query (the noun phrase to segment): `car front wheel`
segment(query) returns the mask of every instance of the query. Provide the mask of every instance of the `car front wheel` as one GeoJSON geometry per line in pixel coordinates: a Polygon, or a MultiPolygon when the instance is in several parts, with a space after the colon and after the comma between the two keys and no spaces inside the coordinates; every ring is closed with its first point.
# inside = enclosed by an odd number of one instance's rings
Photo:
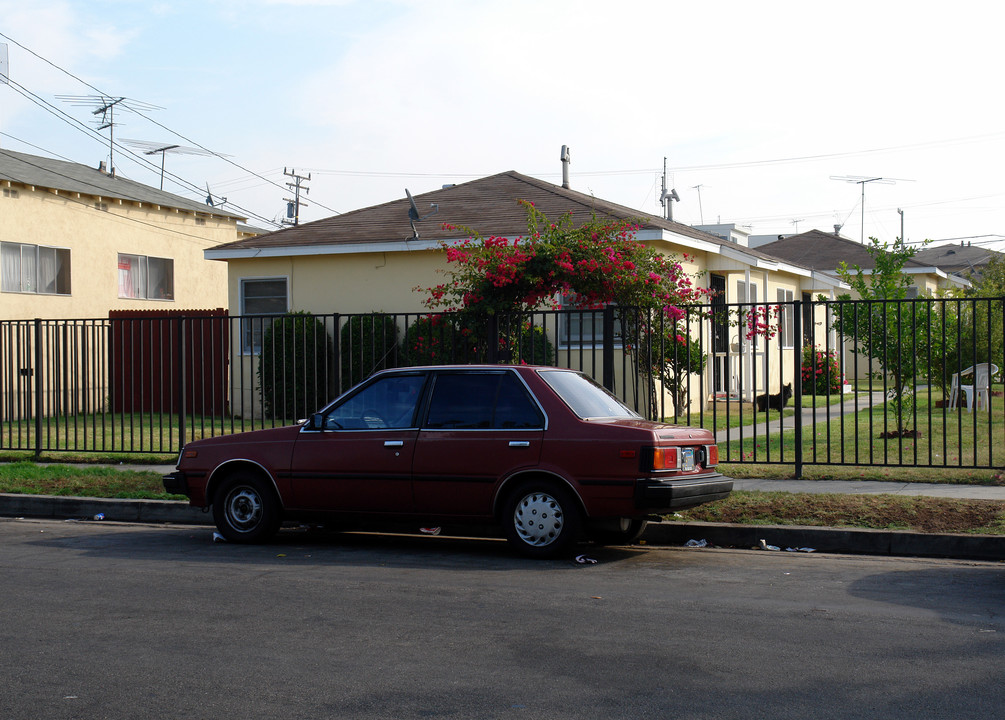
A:
{"type": "Polygon", "coordinates": [[[507,540],[522,554],[531,557],[554,557],[567,551],[577,539],[582,525],[582,516],[577,501],[569,490],[552,483],[532,482],[523,484],[511,495],[505,510],[504,519],[507,540]]]}
{"type": "Polygon", "coordinates": [[[215,495],[213,509],[215,524],[222,535],[231,542],[250,543],[264,542],[271,538],[278,530],[281,520],[278,502],[274,494],[264,481],[256,477],[244,475],[236,475],[225,480],[215,495]]]}

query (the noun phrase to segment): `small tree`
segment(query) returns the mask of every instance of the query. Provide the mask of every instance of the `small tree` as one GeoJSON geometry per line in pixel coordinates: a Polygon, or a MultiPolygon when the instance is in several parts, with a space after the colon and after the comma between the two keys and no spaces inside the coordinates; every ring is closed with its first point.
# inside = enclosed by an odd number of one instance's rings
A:
{"type": "Polygon", "coordinates": [[[689,388],[688,379],[691,374],[699,374],[703,372],[708,361],[703,348],[675,323],[660,327],[658,323],[642,323],[643,333],[639,346],[634,353],[639,367],[654,377],[658,377],[671,396],[675,418],[685,414],[689,405],[689,388]]]}
{"type": "MultiPolygon", "coordinates": [[[[867,275],[858,265],[850,267],[843,261],[838,268],[838,275],[856,291],[863,300],[869,301],[864,310],[858,305],[840,306],[833,325],[845,338],[854,337],[858,344],[856,352],[877,363],[892,384],[890,402],[897,425],[896,433],[900,435],[915,434],[907,427],[914,414],[914,393],[909,385],[917,375],[927,354],[927,309],[924,303],[905,302],[911,278],[902,273],[903,265],[917,252],[898,239],[891,247],[875,238],[871,238],[867,249],[874,263],[873,271],[867,275]]],[[[851,296],[845,293],[838,300],[851,300],[851,296]]]]}
{"type": "Polygon", "coordinates": [[[333,358],[332,340],[323,323],[312,315],[303,311],[295,311],[276,318],[264,331],[258,371],[263,406],[267,417],[288,423],[304,417],[326,404],[334,393],[330,368],[333,358]]]}

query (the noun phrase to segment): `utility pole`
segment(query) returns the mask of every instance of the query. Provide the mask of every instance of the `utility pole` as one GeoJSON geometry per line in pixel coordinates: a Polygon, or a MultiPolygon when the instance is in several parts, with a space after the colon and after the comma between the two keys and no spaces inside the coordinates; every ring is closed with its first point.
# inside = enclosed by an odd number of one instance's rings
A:
{"type": "Polygon", "coordinates": [[[284,166],[284,175],[289,177],[294,178],[294,182],[286,182],[287,186],[294,191],[294,198],[283,198],[287,203],[287,219],[282,220],[283,224],[291,224],[298,227],[299,221],[299,213],[301,205],[307,206],[307,202],[301,203],[300,195],[302,188],[305,194],[309,194],[309,188],[301,184],[305,181],[310,181],[312,175],[303,176],[296,174],[295,168],[288,171],[284,166]]]}
{"type": "Polygon", "coordinates": [[[901,231],[900,232],[900,240],[902,244],[906,243],[906,239],[904,233],[904,211],[898,207],[897,211],[900,216],[901,231]]]}

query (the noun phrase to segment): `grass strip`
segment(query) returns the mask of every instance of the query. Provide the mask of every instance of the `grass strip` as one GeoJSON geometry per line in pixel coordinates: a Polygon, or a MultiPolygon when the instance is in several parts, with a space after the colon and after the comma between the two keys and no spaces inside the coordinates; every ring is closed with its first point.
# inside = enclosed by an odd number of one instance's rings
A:
{"type": "Polygon", "coordinates": [[[0,465],[0,493],[111,498],[120,499],[187,499],[182,496],[165,493],[160,472],[125,470],[100,466],[81,466],[60,464],[50,465],[40,465],[32,462],[21,461],[0,465]]]}
{"type": "Polygon", "coordinates": [[[690,521],[761,525],[784,525],[906,530],[923,533],[951,533],[1005,535],[1005,501],[942,498],[921,496],[794,493],[782,492],[734,491],[727,499],[679,513],[667,519],[690,521]]]}

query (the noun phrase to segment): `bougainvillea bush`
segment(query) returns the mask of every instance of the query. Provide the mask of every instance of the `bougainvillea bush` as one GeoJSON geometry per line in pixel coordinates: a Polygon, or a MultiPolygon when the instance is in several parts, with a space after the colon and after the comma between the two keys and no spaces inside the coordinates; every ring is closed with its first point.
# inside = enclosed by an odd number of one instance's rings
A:
{"type": "MultiPolygon", "coordinates": [[[[444,227],[466,231],[469,237],[458,244],[444,244],[447,259],[446,282],[426,290],[428,308],[455,312],[461,317],[450,331],[440,326],[441,335],[425,332],[405,341],[421,355],[430,358],[445,344],[444,334],[483,338],[489,316],[512,317],[514,313],[562,307],[596,310],[613,304],[647,311],[621,315],[623,337],[636,339],[625,344],[641,371],[661,380],[672,395],[676,409],[685,403],[687,374],[700,373],[705,365],[697,345],[688,340],[687,308],[704,302],[710,290],[698,287],[677,258],[660,253],[636,239],[638,221],[593,217],[577,228],[569,212],[553,223],[530,202],[520,201],[527,214],[528,233],[516,238],[484,237],[469,228],[444,227]]],[[[550,363],[554,354],[541,329],[524,327],[519,331],[500,329],[499,357],[521,362],[550,363]]]]}
{"type": "Polygon", "coordinates": [[[828,395],[841,392],[843,385],[843,377],[840,373],[837,356],[834,350],[821,350],[813,346],[807,346],[803,348],[802,367],[802,394],[828,395]]]}
{"type": "Polygon", "coordinates": [[[520,201],[527,211],[528,233],[517,238],[483,237],[471,229],[448,227],[465,231],[470,236],[459,244],[445,245],[448,263],[447,282],[427,289],[427,307],[452,311],[476,310],[481,314],[507,313],[557,307],[559,297],[574,307],[592,309],[615,303],[624,307],[662,308],[669,319],[678,320],[684,317],[683,306],[701,302],[708,293],[707,289],[697,287],[677,259],[659,253],[634,238],[639,226],[636,221],[594,217],[579,227],[575,227],[570,212],[553,223],[530,202],[520,201]]]}

